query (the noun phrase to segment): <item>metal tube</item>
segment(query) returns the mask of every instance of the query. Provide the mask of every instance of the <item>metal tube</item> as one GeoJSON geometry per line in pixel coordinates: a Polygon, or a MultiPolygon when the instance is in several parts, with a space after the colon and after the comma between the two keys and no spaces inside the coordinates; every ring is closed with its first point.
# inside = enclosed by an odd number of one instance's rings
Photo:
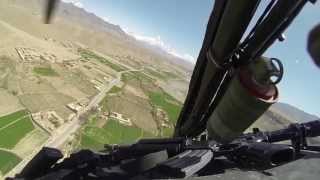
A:
{"type": "MultiPolygon", "coordinates": [[[[201,80],[201,84],[200,89],[196,92],[198,95],[197,99],[194,101],[194,105],[191,111],[189,111],[187,116],[183,116],[185,117],[183,125],[179,124],[179,129],[175,135],[178,136],[189,136],[190,133],[201,118],[201,117],[207,110],[221,82],[226,71],[226,69],[217,67],[217,64],[223,64],[227,61],[229,61],[229,57],[233,51],[237,48],[238,44],[242,37],[260,1],[261,0],[254,0],[256,1],[248,0],[239,1],[235,0],[230,0],[227,4],[224,12],[214,40],[210,50],[213,56],[208,62],[201,80]]],[[[206,56],[208,53],[206,51],[206,56]]]]}
{"type": "Polygon", "coordinates": [[[252,60],[259,56],[263,54],[266,49],[281,35],[285,28],[287,28],[294,18],[300,11],[304,5],[308,0],[282,0],[277,2],[271,10],[269,14],[261,24],[257,28],[255,32],[250,39],[250,43],[244,48],[244,54],[241,60],[246,61],[252,60]]]}
{"type": "Polygon", "coordinates": [[[174,134],[175,137],[181,136],[180,133],[180,129],[187,119],[188,119],[191,112],[194,106],[196,100],[199,94],[197,93],[199,90],[201,86],[201,80],[203,77],[205,68],[206,68],[208,62],[206,56],[207,56],[207,52],[213,41],[220,23],[220,20],[223,14],[226,5],[229,0],[215,0],[213,11],[209,19],[205,36],[203,44],[196,64],[190,82],[188,94],[184,103],[184,105],[180,113],[180,115],[177,121],[174,134]]]}

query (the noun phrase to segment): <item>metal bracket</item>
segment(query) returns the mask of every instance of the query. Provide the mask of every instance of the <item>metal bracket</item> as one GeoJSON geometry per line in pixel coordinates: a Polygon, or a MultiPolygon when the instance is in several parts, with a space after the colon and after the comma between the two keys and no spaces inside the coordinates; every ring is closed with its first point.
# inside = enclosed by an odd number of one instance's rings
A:
{"type": "Polygon", "coordinates": [[[291,128],[295,130],[295,135],[291,140],[292,145],[295,149],[297,153],[299,153],[301,149],[306,149],[308,145],[307,144],[306,135],[305,126],[300,124],[293,124],[292,123],[291,128]]]}
{"type": "Polygon", "coordinates": [[[230,67],[231,63],[220,63],[215,60],[213,53],[210,47],[209,50],[208,50],[206,55],[207,59],[211,61],[218,69],[228,69],[230,67]]]}

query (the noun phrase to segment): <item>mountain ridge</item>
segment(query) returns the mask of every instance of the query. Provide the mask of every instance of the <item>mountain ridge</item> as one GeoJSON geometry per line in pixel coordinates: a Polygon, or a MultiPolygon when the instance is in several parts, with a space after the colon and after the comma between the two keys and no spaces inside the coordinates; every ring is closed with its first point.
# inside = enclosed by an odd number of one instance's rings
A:
{"type": "Polygon", "coordinates": [[[286,118],[293,120],[291,121],[301,122],[305,122],[309,121],[316,120],[320,119],[318,116],[308,113],[294,106],[287,103],[280,102],[275,104],[270,107],[270,110],[279,114],[285,117],[286,118]]]}
{"type": "Polygon", "coordinates": [[[191,69],[193,69],[194,65],[195,64],[193,64],[187,60],[176,56],[168,52],[160,47],[141,40],[135,38],[134,36],[122,29],[123,28],[119,25],[114,24],[107,21],[95,14],[95,13],[87,11],[85,8],[81,8],[76,6],[72,3],[61,2],[60,8],[58,11],[58,15],[69,18],[69,20],[74,20],[78,18],[73,18],[68,13],[72,12],[78,14],[74,14],[72,15],[76,16],[82,20],[78,22],[83,23],[85,22],[84,26],[85,25],[92,24],[97,25],[93,28],[101,29],[101,27],[106,27],[101,30],[107,31],[122,38],[131,40],[132,41],[138,41],[135,44],[152,51],[157,54],[163,56],[167,58],[173,62],[182,65],[190,70],[191,69]]]}

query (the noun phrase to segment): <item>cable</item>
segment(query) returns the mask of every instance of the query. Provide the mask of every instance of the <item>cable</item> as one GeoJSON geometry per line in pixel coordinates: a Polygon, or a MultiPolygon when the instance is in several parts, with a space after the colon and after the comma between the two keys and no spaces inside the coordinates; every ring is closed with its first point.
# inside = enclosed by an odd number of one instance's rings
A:
{"type": "Polygon", "coordinates": [[[264,11],[257,21],[257,22],[243,42],[241,43],[240,48],[242,49],[247,45],[251,38],[257,28],[265,18],[270,11],[273,6],[274,5],[276,0],[271,0],[271,2],[269,3],[264,11]]]}

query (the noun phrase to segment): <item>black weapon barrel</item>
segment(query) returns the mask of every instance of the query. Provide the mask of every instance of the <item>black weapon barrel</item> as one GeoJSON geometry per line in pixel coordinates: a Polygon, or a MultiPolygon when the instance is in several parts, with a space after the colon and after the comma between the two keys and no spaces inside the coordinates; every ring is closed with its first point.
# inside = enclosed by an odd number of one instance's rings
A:
{"type": "Polygon", "coordinates": [[[318,120],[319,121],[314,121],[308,122],[304,124],[306,131],[306,136],[309,137],[313,137],[320,136],[320,121],[318,120]]]}
{"type": "Polygon", "coordinates": [[[144,156],[144,155],[148,154],[165,150],[167,151],[168,155],[174,155],[180,153],[183,149],[182,144],[178,143],[165,143],[161,144],[160,142],[156,143],[146,143],[144,142],[140,144],[139,142],[137,143],[132,145],[126,146],[119,146],[114,148],[110,155],[111,155],[113,160],[116,161],[144,156]]]}
{"type": "Polygon", "coordinates": [[[164,138],[158,139],[160,138],[154,138],[142,139],[137,142],[139,144],[184,144],[186,139],[182,137],[176,137],[174,138],[164,138]]]}
{"type": "Polygon", "coordinates": [[[295,157],[295,152],[294,148],[287,145],[281,144],[274,144],[263,142],[252,142],[254,143],[243,144],[241,148],[239,148],[238,152],[237,150],[235,156],[232,156],[233,160],[248,163],[250,163],[246,165],[252,165],[256,166],[256,168],[260,167],[262,168],[266,167],[270,167],[282,164],[283,163],[288,162],[294,159],[295,157]]]}
{"type": "Polygon", "coordinates": [[[28,163],[19,174],[16,175],[17,177],[26,179],[26,180],[30,179],[34,179],[43,175],[47,173],[52,166],[59,160],[64,157],[61,151],[55,148],[43,147],[33,158],[32,160],[28,162],[28,163]]]}
{"type": "Polygon", "coordinates": [[[277,142],[286,140],[290,140],[294,138],[301,137],[313,137],[320,136],[320,121],[318,120],[314,120],[316,121],[312,121],[304,123],[298,124],[299,123],[289,125],[289,127],[284,129],[274,131],[270,132],[267,133],[267,141],[271,143],[273,142],[277,142]]]}

